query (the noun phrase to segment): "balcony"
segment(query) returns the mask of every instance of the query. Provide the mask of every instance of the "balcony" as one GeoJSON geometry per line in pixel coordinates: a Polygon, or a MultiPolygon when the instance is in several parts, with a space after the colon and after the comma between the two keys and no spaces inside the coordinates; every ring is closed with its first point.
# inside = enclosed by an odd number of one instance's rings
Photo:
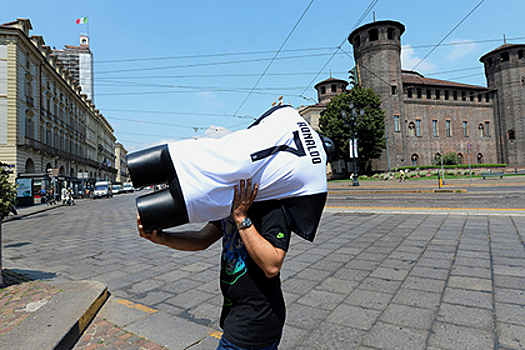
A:
{"type": "Polygon", "coordinates": [[[26,104],[29,106],[34,107],[34,98],[31,96],[26,95],[25,98],[26,96],[26,104]]]}

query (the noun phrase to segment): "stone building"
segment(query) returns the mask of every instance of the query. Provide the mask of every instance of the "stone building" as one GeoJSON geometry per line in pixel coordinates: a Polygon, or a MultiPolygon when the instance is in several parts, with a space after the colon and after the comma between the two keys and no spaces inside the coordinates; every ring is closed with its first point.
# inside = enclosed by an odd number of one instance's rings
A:
{"type": "MultiPolygon", "coordinates": [[[[386,114],[385,125],[388,147],[379,159],[372,163],[373,171],[387,171],[396,167],[413,165],[414,166],[434,164],[435,160],[447,153],[455,152],[461,163],[467,164],[469,155],[471,164],[504,163],[513,168],[525,168],[525,45],[504,45],[484,55],[480,60],[484,63],[488,87],[477,86],[427,78],[416,72],[401,70],[401,37],[405,30],[404,24],[388,20],[370,23],[359,27],[350,34],[348,40],[353,46],[359,81],[363,87],[373,89],[380,97],[386,114]]],[[[316,85],[320,103],[303,108],[299,111],[315,128],[318,124],[318,117],[327,101],[322,94],[321,87],[330,83],[330,79],[316,85]]]]}
{"type": "Polygon", "coordinates": [[[12,165],[16,178],[34,178],[33,188],[34,193],[50,186],[57,186],[57,191],[64,186],[73,186],[79,190],[99,179],[115,181],[115,138],[113,128],[90,100],[50,48],[46,46],[41,36],[30,36],[31,24],[28,19],[17,19],[16,21],[0,25],[0,161],[12,165]]]}
{"type": "Polygon", "coordinates": [[[80,35],[80,46],[65,45],[63,50],[53,49],[53,54],[58,57],[61,62],[69,72],[73,80],[74,80],[79,84],[82,89],[82,91],[94,104],[94,79],[93,56],[89,46],[89,37],[86,35],[80,35]]]}
{"type": "Polygon", "coordinates": [[[115,182],[119,184],[123,184],[130,181],[130,178],[127,166],[126,156],[128,152],[125,148],[124,145],[119,142],[116,142],[115,147],[115,163],[117,171],[116,176],[115,182]]]}

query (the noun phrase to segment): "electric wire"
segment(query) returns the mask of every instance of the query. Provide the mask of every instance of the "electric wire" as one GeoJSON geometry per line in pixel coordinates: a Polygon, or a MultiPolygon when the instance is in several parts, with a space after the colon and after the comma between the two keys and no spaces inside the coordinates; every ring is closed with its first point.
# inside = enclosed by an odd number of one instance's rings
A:
{"type": "Polygon", "coordinates": [[[478,8],[480,7],[485,0],[481,0],[478,4],[451,29],[429,52],[411,69],[413,71],[423,62],[452,34],[465,20],[469,18],[472,13],[478,8]]]}
{"type": "Polygon", "coordinates": [[[239,106],[234,114],[237,114],[244,105],[253,92],[267,72],[272,64],[283,49],[285,44],[286,44],[291,36],[295,31],[295,30],[306,14],[311,6],[315,0],[311,0],[310,2],[299,18],[286,38],[277,51],[274,56],[265,69],[255,84],[252,90],[248,94],[242,102],[240,106],[239,106]]]}

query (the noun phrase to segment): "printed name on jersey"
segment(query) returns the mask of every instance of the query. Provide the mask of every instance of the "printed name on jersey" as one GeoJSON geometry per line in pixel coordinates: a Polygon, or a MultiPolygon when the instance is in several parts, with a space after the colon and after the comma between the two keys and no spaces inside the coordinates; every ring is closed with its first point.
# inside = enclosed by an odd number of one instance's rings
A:
{"type": "Polygon", "coordinates": [[[319,151],[317,150],[317,146],[314,139],[310,128],[306,122],[297,122],[298,127],[299,126],[303,136],[307,150],[311,158],[312,164],[317,164],[322,163],[322,160],[319,151]]]}

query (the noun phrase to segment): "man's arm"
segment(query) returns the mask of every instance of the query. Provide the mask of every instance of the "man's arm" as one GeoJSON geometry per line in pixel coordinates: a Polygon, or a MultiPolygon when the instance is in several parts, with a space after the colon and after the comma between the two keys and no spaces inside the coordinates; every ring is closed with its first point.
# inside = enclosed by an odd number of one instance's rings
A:
{"type": "Polygon", "coordinates": [[[209,223],[200,230],[198,231],[168,232],[160,230],[159,231],[155,230],[150,233],[145,233],[138,214],[137,216],[137,224],[140,236],[154,243],[164,245],[178,250],[187,251],[197,251],[206,249],[222,237],[222,231],[213,224],[209,223]]]}
{"type": "MultiPolygon", "coordinates": [[[[263,271],[268,278],[275,277],[279,272],[283,263],[286,253],[284,250],[275,247],[263,237],[259,233],[253,225],[247,228],[240,229],[239,232],[245,247],[252,258],[263,271]]],[[[252,190],[251,179],[246,180],[246,184],[244,180],[240,180],[240,189],[237,184],[234,188],[234,202],[232,210],[232,217],[237,225],[241,223],[247,215],[248,210],[257,195],[258,188],[258,184],[254,185],[252,190]]]]}

